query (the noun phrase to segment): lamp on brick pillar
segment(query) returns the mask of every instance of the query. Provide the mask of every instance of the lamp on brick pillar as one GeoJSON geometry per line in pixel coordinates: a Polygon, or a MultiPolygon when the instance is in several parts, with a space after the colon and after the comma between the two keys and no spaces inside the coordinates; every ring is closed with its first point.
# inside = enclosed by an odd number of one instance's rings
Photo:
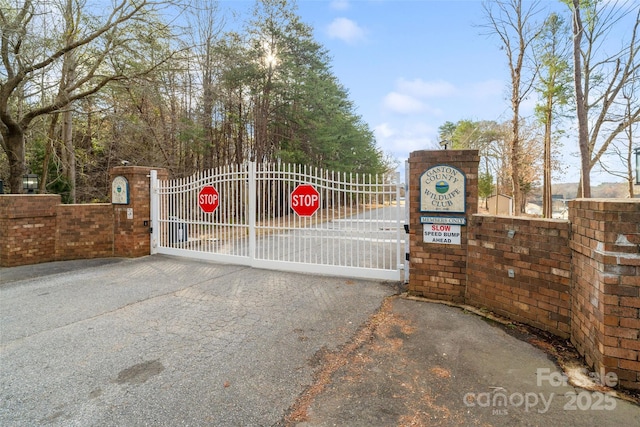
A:
{"type": "Polygon", "coordinates": [[[24,193],[28,194],[32,194],[36,192],[38,188],[39,180],[38,175],[34,174],[25,174],[22,178],[23,189],[24,193]]]}

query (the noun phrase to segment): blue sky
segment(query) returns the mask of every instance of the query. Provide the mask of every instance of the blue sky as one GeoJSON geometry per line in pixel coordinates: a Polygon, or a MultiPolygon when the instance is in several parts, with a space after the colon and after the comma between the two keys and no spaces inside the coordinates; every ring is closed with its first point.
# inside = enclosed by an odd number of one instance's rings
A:
{"type": "MultiPolygon", "coordinates": [[[[297,0],[297,15],[314,29],[315,39],[329,51],[335,76],[348,91],[357,112],[375,133],[378,147],[403,163],[411,151],[438,148],[438,128],[447,121],[456,122],[463,119],[506,121],[511,118],[507,96],[509,77],[506,57],[495,37],[489,37],[481,26],[487,22],[481,0],[297,0]]],[[[563,158],[567,171],[564,176],[554,178],[555,182],[577,181],[579,177],[577,142],[564,141],[563,158]]],[[[221,2],[222,7],[228,6],[247,14],[254,3],[249,0],[229,0],[221,2]]],[[[521,115],[532,116],[535,98],[523,104],[521,115]]],[[[542,0],[542,6],[565,10],[559,0],[542,0]]],[[[595,169],[591,181],[614,180],[611,176],[600,176],[595,169]]]]}
{"type": "Polygon", "coordinates": [[[300,17],[315,28],[317,40],[329,50],[333,58],[333,72],[350,93],[358,112],[374,131],[380,148],[400,159],[405,159],[412,150],[438,148],[438,127],[447,121],[455,122],[462,119],[483,120],[505,119],[508,105],[504,102],[506,73],[505,60],[494,41],[481,34],[482,10],[481,1],[438,1],[434,0],[412,1],[299,1],[300,17]]]}

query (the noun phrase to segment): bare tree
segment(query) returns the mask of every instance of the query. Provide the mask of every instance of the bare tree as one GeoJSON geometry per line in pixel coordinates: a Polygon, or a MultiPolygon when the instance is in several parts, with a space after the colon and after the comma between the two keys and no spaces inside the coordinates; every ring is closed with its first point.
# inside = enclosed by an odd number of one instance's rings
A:
{"type": "Polygon", "coordinates": [[[511,178],[513,189],[514,204],[519,211],[524,205],[523,201],[524,195],[521,187],[520,170],[523,165],[523,151],[520,130],[522,117],[520,111],[522,103],[532,91],[537,71],[531,57],[532,44],[537,39],[542,27],[534,22],[535,17],[541,11],[540,1],[535,0],[530,3],[528,8],[524,9],[522,0],[501,0],[497,1],[485,2],[483,5],[488,23],[485,26],[491,35],[496,35],[500,41],[500,46],[506,55],[510,73],[510,101],[512,113],[509,157],[511,170],[511,178]]]}
{"type": "Polygon", "coordinates": [[[221,67],[217,62],[216,49],[225,23],[217,4],[206,0],[196,0],[192,9],[194,21],[191,26],[195,56],[199,69],[202,96],[200,102],[200,125],[202,126],[204,141],[201,141],[202,161],[202,168],[207,169],[224,164],[226,160],[219,139],[216,135],[214,121],[215,107],[218,97],[216,92],[219,79],[218,72],[221,67]]]}
{"type": "MultiPolygon", "coordinates": [[[[145,30],[155,38],[159,32],[158,21],[153,19],[153,12],[162,2],[121,0],[114,1],[110,12],[104,17],[93,16],[89,19],[64,16],[71,2],[66,3],[62,10],[53,10],[51,3],[28,0],[15,2],[12,8],[6,0],[0,0],[0,54],[3,66],[0,70],[0,143],[8,158],[10,172],[9,185],[11,193],[21,193],[21,177],[25,170],[25,134],[35,119],[48,114],[64,111],[74,102],[96,93],[109,83],[145,73],[167,59],[163,56],[150,63],[140,48],[146,41],[144,37],[137,37],[129,31],[128,25],[145,26],[145,30]],[[51,26],[53,34],[46,35],[46,41],[40,37],[43,22],[58,21],[67,19],[67,25],[51,26]],[[58,86],[58,96],[51,96],[51,89],[63,74],[60,70],[66,62],[69,72],[63,77],[68,80],[58,86]],[[61,36],[60,31],[68,32],[72,29],[72,34],[61,36]]],[[[73,0],[77,11],[83,3],[73,0]]]]}
{"type": "Polygon", "coordinates": [[[596,0],[566,0],[572,12],[572,16],[574,81],[578,127],[578,139],[581,163],[581,181],[578,197],[591,197],[590,172],[607,151],[614,140],[629,127],[640,120],[640,107],[636,104],[634,109],[621,120],[623,91],[633,80],[637,79],[640,66],[638,55],[640,7],[636,2],[624,2],[596,0]],[[621,49],[613,54],[607,54],[602,48],[604,40],[616,26],[621,25],[628,16],[634,17],[630,39],[624,42],[621,49]]]}
{"type": "MultiPolygon", "coordinates": [[[[600,161],[600,167],[611,175],[624,179],[627,184],[627,194],[629,198],[634,198],[634,137],[636,138],[637,123],[633,124],[625,128],[622,136],[611,143],[610,151],[607,155],[614,158],[614,167],[610,167],[602,158],[600,161]],[[616,168],[619,164],[622,168],[620,169],[616,168]]],[[[622,92],[625,106],[625,113],[621,120],[624,121],[630,121],[631,116],[637,108],[638,99],[633,97],[633,93],[635,93],[635,84],[632,84],[622,92]]],[[[639,145],[636,149],[640,149],[639,145]]]]}

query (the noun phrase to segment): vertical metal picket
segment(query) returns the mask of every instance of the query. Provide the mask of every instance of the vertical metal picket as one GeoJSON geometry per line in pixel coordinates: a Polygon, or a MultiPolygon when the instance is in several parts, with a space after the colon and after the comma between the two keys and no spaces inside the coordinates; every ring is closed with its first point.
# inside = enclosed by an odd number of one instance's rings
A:
{"type": "Polygon", "coordinates": [[[249,255],[250,263],[253,264],[253,262],[256,258],[256,216],[257,202],[256,179],[256,163],[251,161],[248,165],[248,209],[249,241],[249,255]]]}
{"type": "Polygon", "coordinates": [[[262,268],[388,280],[402,280],[405,235],[403,227],[404,215],[400,175],[390,176],[338,172],[305,166],[279,163],[261,164],[252,162],[239,165],[228,165],[188,177],[171,180],[159,180],[153,171],[151,177],[152,253],[163,253],[252,266],[262,268]],[[300,184],[312,185],[320,197],[318,209],[313,215],[301,217],[294,213],[290,205],[291,192],[300,184]],[[206,213],[199,208],[198,194],[204,186],[214,186],[219,194],[219,206],[213,213],[206,213]]]}

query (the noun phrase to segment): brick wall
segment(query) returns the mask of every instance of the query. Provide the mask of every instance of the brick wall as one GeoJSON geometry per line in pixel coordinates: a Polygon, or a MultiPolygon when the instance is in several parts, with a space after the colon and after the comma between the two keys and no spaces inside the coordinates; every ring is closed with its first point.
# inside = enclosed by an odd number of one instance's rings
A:
{"type": "MultiPolygon", "coordinates": [[[[126,177],[129,183],[130,201],[129,205],[114,205],[114,250],[119,256],[132,257],[137,257],[150,254],[150,191],[150,173],[153,168],[137,166],[123,166],[112,168],[110,172],[111,179],[119,175],[126,177]],[[131,210],[132,218],[128,218],[128,210],[131,210]]],[[[168,179],[168,171],[164,169],[156,169],[158,173],[158,179],[163,180],[168,179]]]]}
{"type": "Polygon", "coordinates": [[[409,158],[410,261],[409,290],[411,294],[446,301],[471,304],[570,339],[591,368],[600,373],[616,373],[622,387],[640,389],[640,199],[585,199],[572,201],[569,205],[569,221],[482,215],[471,215],[477,210],[477,177],[473,169],[476,155],[472,151],[459,150],[415,151],[409,158]],[[450,165],[464,170],[469,180],[466,197],[468,226],[464,227],[460,245],[424,243],[420,221],[420,175],[435,164],[450,165]]]}
{"type": "Polygon", "coordinates": [[[570,332],[570,305],[571,251],[569,245],[570,225],[567,221],[481,215],[475,215],[469,227],[466,302],[479,307],[486,307],[501,315],[563,337],[568,337],[570,332]]]}
{"type": "Polygon", "coordinates": [[[114,256],[113,243],[113,207],[109,204],[73,205],[62,205],[60,195],[0,195],[0,266],[7,267],[62,260],[83,259],[114,256]]]}
{"type": "Polygon", "coordinates": [[[56,260],[70,260],[75,259],[109,257],[114,255],[114,219],[112,204],[88,204],[86,205],[58,205],[57,210],[56,247],[56,260]]]}
{"type": "MultiPolygon", "coordinates": [[[[83,259],[114,256],[133,257],[148,255],[150,251],[150,210],[149,175],[152,168],[135,166],[112,168],[111,177],[121,175],[128,179],[130,192],[130,205],[95,204],[81,205],[61,205],[60,195],[0,195],[0,267],[8,267],[60,260],[83,259]]],[[[159,178],[166,179],[168,172],[164,169],[157,169],[159,178]]]]}
{"type": "Polygon", "coordinates": [[[571,340],[580,353],[584,355],[589,365],[600,371],[615,372],[623,387],[640,389],[640,200],[581,199],[569,203],[573,237],[571,243],[573,254],[573,284],[571,340]]]}
{"type": "Polygon", "coordinates": [[[0,266],[6,267],[52,261],[55,260],[57,207],[60,203],[61,199],[59,195],[0,195],[0,266]]]}

